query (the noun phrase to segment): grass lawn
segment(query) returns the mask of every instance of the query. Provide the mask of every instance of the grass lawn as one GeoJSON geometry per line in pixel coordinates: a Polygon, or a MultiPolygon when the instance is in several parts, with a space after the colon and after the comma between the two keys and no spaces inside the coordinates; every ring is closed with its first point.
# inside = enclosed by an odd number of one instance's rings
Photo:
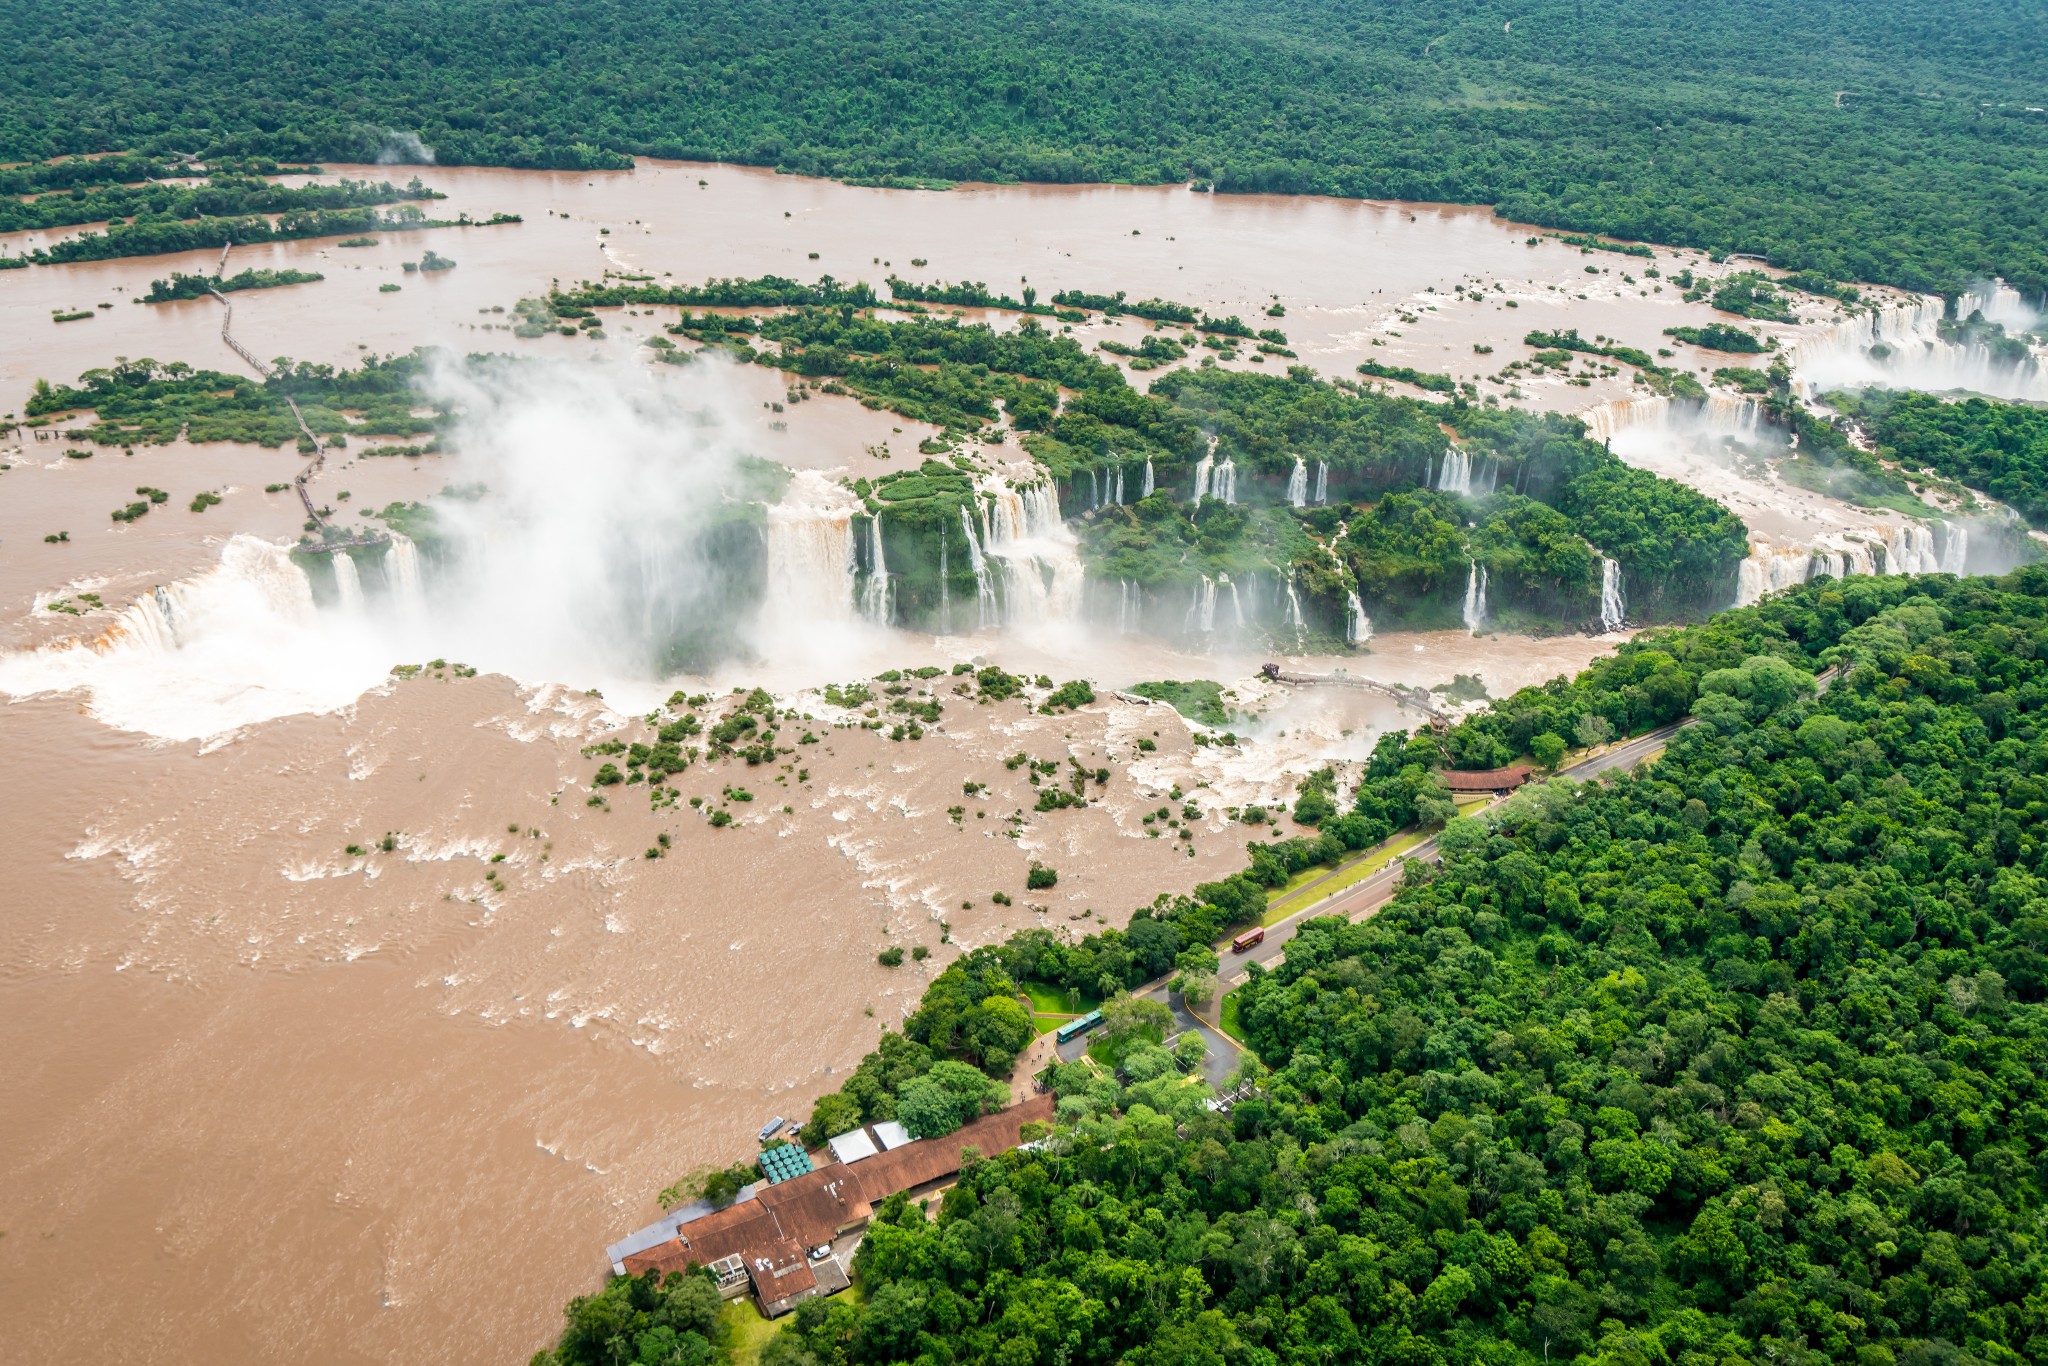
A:
{"type": "Polygon", "coordinates": [[[1084,993],[1033,983],[1025,987],[1033,1012],[1042,1015],[1075,1016],[1083,1015],[1098,1008],[1101,1000],[1084,993]]]}
{"type": "Polygon", "coordinates": [[[1428,837],[1424,832],[1414,831],[1394,837],[1342,866],[1333,874],[1330,869],[1318,867],[1296,875],[1286,886],[1269,893],[1267,908],[1262,924],[1269,926],[1332,894],[1356,883],[1386,867],[1394,858],[1422,843],[1428,837]]]}
{"type": "Polygon", "coordinates": [[[1051,1032],[1063,1024],[1097,1009],[1100,1003],[1098,999],[1088,994],[1039,984],[1027,984],[1024,990],[1032,1011],[1032,1021],[1035,1031],[1041,1035],[1051,1032]]]}
{"type": "Polygon", "coordinates": [[[720,1311],[720,1321],[726,1330],[731,1350],[732,1366],[755,1366],[766,1342],[780,1332],[785,1319],[779,1322],[772,1322],[762,1317],[752,1298],[743,1296],[724,1305],[720,1311]]]}
{"type": "Polygon", "coordinates": [[[1232,993],[1225,996],[1222,1000],[1219,1013],[1220,1027],[1225,1034],[1241,1045],[1247,1046],[1239,1016],[1236,995],[1232,993]]]}

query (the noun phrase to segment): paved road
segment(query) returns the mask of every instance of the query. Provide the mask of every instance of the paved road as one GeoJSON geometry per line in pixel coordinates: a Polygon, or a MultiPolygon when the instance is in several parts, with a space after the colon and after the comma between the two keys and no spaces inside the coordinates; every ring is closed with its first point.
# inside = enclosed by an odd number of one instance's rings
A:
{"type": "MultiPolygon", "coordinates": [[[[1394,859],[1387,867],[1317,901],[1266,928],[1263,941],[1242,954],[1231,952],[1228,939],[1217,948],[1221,961],[1220,974],[1225,992],[1239,982],[1251,962],[1270,968],[1282,961],[1286,946],[1306,920],[1340,914],[1354,921],[1367,918],[1394,897],[1405,873],[1406,860],[1437,861],[1437,839],[1433,835],[1394,859]]],[[[1627,772],[1659,753],[1680,730],[1697,723],[1689,718],[1627,740],[1561,768],[1559,775],[1583,781],[1611,771],[1627,772]]],[[[1168,1002],[1182,1028],[1198,1023],[1211,1050],[1207,1067],[1213,1084],[1236,1070],[1240,1049],[1221,1032],[1217,1019],[1222,997],[1211,1003],[1200,1017],[1192,1017],[1178,998],[1167,991],[1164,977],[1137,989],[1133,994],[1168,1002]]],[[[1078,1057],[1085,1048],[1085,1038],[1058,1050],[1063,1059],[1078,1057]]],[[[1832,668],[1816,676],[1816,691],[1825,691],[1836,677],[1832,668]]]]}
{"type": "MultiPolygon", "coordinates": [[[[1403,876],[1405,859],[1437,860],[1437,842],[1434,835],[1393,860],[1387,868],[1322,899],[1267,928],[1263,942],[1242,954],[1231,953],[1226,943],[1217,950],[1223,961],[1221,975],[1227,989],[1252,961],[1270,967],[1283,957],[1285,946],[1306,919],[1342,914],[1353,920],[1364,919],[1393,897],[1403,876]]],[[[1625,741],[1562,768],[1559,775],[1583,781],[1611,771],[1627,772],[1659,753],[1680,730],[1697,723],[1687,718],[1625,741]]],[[[1830,668],[1815,676],[1816,690],[1825,692],[1838,675],[1830,668]]]]}

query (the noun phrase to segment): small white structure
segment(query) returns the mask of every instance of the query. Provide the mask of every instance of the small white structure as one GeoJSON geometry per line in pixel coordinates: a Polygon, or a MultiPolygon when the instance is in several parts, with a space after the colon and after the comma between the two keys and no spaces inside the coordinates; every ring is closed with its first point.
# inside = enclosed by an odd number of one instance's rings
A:
{"type": "Polygon", "coordinates": [[[879,1150],[864,1129],[858,1129],[828,1139],[828,1145],[837,1161],[843,1164],[850,1164],[877,1155],[879,1150]]]}
{"type": "Polygon", "coordinates": [[[893,1150],[904,1146],[914,1141],[904,1128],[898,1121],[887,1121],[873,1125],[873,1133],[884,1150],[893,1150]]]}

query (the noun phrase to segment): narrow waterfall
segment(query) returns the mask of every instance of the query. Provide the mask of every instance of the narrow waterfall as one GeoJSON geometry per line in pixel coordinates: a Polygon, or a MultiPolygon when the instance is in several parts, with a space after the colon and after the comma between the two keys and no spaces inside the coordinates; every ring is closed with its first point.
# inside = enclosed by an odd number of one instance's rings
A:
{"type": "Polygon", "coordinates": [[[1355,647],[1366,643],[1372,637],[1372,624],[1363,607],[1360,597],[1355,590],[1347,591],[1347,643],[1355,647]]]}
{"type": "Polygon", "coordinates": [[[985,629],[1000,622],[1000,610],[994,589],[991,573],[972,519],[967,507],[962,505],[961,517],[972,569],[976,581],[979,615],[979,626],[985,629]]]}
{"type": "Polygon", "coordinates": [[[1120,587],[1118,622],[1118,634],[1127,635],[1138,633],[1142,624],[1143,600],[1142,589],[1128,580],[1121,580],[1120,587]]]}
{"type": "Polygon", "coordinates": [[[1291,568],[1285,577],[1285,585],[1287,604],[1286,622],[1294,628],[1297,652],[1305,648],[1305,623],[1296,587],[1294,574],[1291,568]]]}
{"type": "Polygon", "coordinates": [[[1967,572],[1967,528],[1960,523],[1947,522],[1943,524],[1944,534],[1941,558],[1941,572],[1962,575],[1967,572]]]}
{"type": "Polygon", "coordinates": [[[1439,491],[1454,493],[1468,496],[1472,494],[1472,456],[1468,453],[1453,446],[1447,453],[1436,479],[1435,488],[1439,491]]]}
{"type": "Polygon", "coordinates": [[[1307,505],[1307,469],[1304,461],[1298,454],[1294,459],[1293,467],[1287,484],[1286,495],[1289,504],[1297,509],[1307,505]]]}
{"type": "Polygon", "coordinates": [[[860,615],[872,625],[889,626],[892,615],[892,589],[891,576],[886,565],[882,530],[879,516],[869,517],[868,557],[869,563],[868,576],[862,587],[860,598],[860,615]]]}
{"type": "Polygon", "coordinates": [[[850,510],[776,505],[768,509],[766,527],[767,556],[763,619],[777,628],[797,628],[855,620],[854,583],[857,565],[850,510]]]}
{"type": "Polygon", "coordinates": [[[1114,502],[1120,505],[1125,502],[1124,477],[1123,463],[1119,461],[1116,466],[1114,488],[1114,502]]]}
{"type": "Polygon", "coordinates": [[[1089,471],[1091,488],[1090,511],[1097,510],[1102,506],[1102,502],[1098,480],[1097,472],[1092,466],[1089,471]]]}
{"type": "Polygon", "coordinates": [[[1328,467],[1326,462],[1319,461],[1317,468],[1314,502],[1318,506],[1328,504],[1328,467]]]}
{"type": "Polygon", "coordinates": [[[1143,483],[1140,499],[1152,496],[1155,490],[1154,470],[1152,460],[1148,457],[1145,463],[1143,483]]]}
{"type": "Polygon", "coordinates": [[[1229,589],[1235,627],[1241,630],[1246,625],[1237,584],[1230,579],[1228,575],[1223,575],[1221,583],[1229,589]]]}
{"type": "Polygon", "coordinates": [[[1470,564],[1463,613],[1464,625],[1468,631],[1476,633],[1482,628],[1486,615],[1487,570],[1474,560],[1470,564]]]}
{"type": "Polygon", "coordinates": [[[950,635],[952,628],[950,597],[950,586],[947,531],[943,521],[939,527],[939,580],[941,592],[940,617],[940,632],[950,635]]]}
{"type": "Polygon", "coordinates": [[[1617,632],[1622,629],[1625,619],[1625,607],[1620,566],[1611,557],[1600,556],[1602,571],[1600,598],[1600,628],[1603,633],[1617,632]]]}
{"type": "Polygon", "coordinates": [[[1213,485],[1213,494],[1227,505],[1233,505],[1237,502],[1235,483],[1236,468],[1233,459],[1227,458],[1214,470],[1213,485]]]}
{"type": "Polygon", "coordinates": [[[1213,444],[1210,453],[1203,456],[1195,465],[1192,503],[1198,506],[1204,496],[1209,495],[1211,473],[1214,467],[1213,444]]]}
{"type": "Polygon", "coordinates": [[[1194,591],[1192,600],[1184,621],[1185,630],[1206,635],[1213,633],[1216,601],[1216,582],[1204,574],[1199,585],[1194,591]]]}
{"type": "Polygon", "coordinates": [[[345,611],[360,612],[365,602],[358,570],[353,558],[345,551],[335,551],[329,555],[337,591],[339,606],[345,611]]]}
{"type": "Polygon", "coordinates": [[[409,610],[421,607],[425,601],[417,546],[408,538],[393,531],[384,562],[385,573],[392,592],[401,607],[409,610]]]}

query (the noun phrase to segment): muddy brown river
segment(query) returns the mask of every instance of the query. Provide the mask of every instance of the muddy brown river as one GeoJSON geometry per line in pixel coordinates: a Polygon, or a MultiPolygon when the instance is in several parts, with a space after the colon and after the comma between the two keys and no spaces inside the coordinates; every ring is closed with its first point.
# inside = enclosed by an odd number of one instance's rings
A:
{"type": "MultiPolygon", "coordinates": [[[[482,676],[390,680],[414,638],[382,635],[281,680],[257,657],[221,653],[207,674],[124,650],[119,614],[157,585],[194,582],[243,548],[296,534],[293,452],[183,444],[67,459],[64,442],[14,430],[0,445],[0,674],[79,665],[71,690],[0,694],[7,876],[0,956],[0,1359],[51,1361],[96,1341],[125,1361],[497,1362],[522,1360],[552,1337],[562,1301],[601,1282],[604,1243],[654,1217],[653,1192],[694,1166],[741,1157],[766,1116],[803,1114],[908,1009],[951,953],[1035,924],[1078,933],[1240,867],[1246,831],[1223,807],[1288,798],[1298,777],[1329,762],[1356,766],[1384,728],[1414,722],[1369,693],[1261,686],[1251,648],[1202,653],[1085,629],[856,634],[691,685],[765,684],[817,721],[822,741],[783,767],[695,766],[677,782],[685,798],[751,789],[728,830],[630,791],[590,808],[588,745],[626,722],[577,678],[491,663],[502,638],[477,641],[482,676]],[[945,720],[915,743],[834,727],[816,687],[883,669],[973,660],[1097,682],[1102,699],[1070,717],[947,698],[945,720]],[[1108,692],[1144,678],[1224,680],[1248,714],[1238,747],[1195,747],[1177,715],[1108,692]],[[1041,816],[1004,756],[1022,750],[1111,768],[1102,801],[1041,816]],[[1191,856],[1141,823],[1178,785],[1204,808],[1191,856]],[[125,527],[106,517],[139,484],[170,490],[168,505],[125,527]],[[891,944],[932,946],[930,962],[882,969],[875,954],[891,944]],[[1061,870],[1056,890],[1027,898],[1023,871],[1034,858],[1061,870]],[[183,510],[201,488],[225,494],[203,515],[183,510]],[[29,655],[99,639],[105,654],[29,655]]],[[[858,189],[743,169],[646,163],[622,174],[418,168],[448,199],[430,212],[522,213],[523,225],[383,235],[375,248],[302,241],[234,251],[229,266],[318,269],[325,282],[236,295],[236,332],[257,354],[339,363],[428,344],[576,357],[631,350],[675,310],[614,318],[608,340],[514,340],[494,306],[609,270],[689,282],[735,275],[941,280],[1156,295],[1282,327],[1305,363],[1340,374],[1367,357],[1474,378],[1516,353],[1525,330],[1565,325],[1651,348],[1664,327],[1713,317],[1640,275],[1640,259],[1582,253],[1475,209],[1116,188],[971,187],[940,194],[858,189]],[[430,245],[459,265],[431,278],[400,270],[430,245]]],[[[0,273],[0,412],[18,413],[34,379],[68,380],[119,355],[241,370],[220,340],[217,303],[131,304],[152,278],[215,267],[209,253],[0,273]]],[[[742,369],[718,376],[734,444],[801,470],[868,473],[917,458],[918,425],[832,400],[768,414],[780,376],[742,369]]],[[[1614,639],[1377,636],[1369,656],[1294,661],[1426,686],[1477,673],[1495,695],[1583,666],[1614,639]]],[[[334,458],[315,492],[347,510],[434,492],[451,462],[334,458]]],[[[1621,380],[1524,382],[1531,403],[1574,408],[1627,393],[1621,380]]],[[[412,168],[333,168],[333,175],[411,175],[412,168]]],[[[1660,252],[1667,273],[1697,256],[1660,252]]]]}

